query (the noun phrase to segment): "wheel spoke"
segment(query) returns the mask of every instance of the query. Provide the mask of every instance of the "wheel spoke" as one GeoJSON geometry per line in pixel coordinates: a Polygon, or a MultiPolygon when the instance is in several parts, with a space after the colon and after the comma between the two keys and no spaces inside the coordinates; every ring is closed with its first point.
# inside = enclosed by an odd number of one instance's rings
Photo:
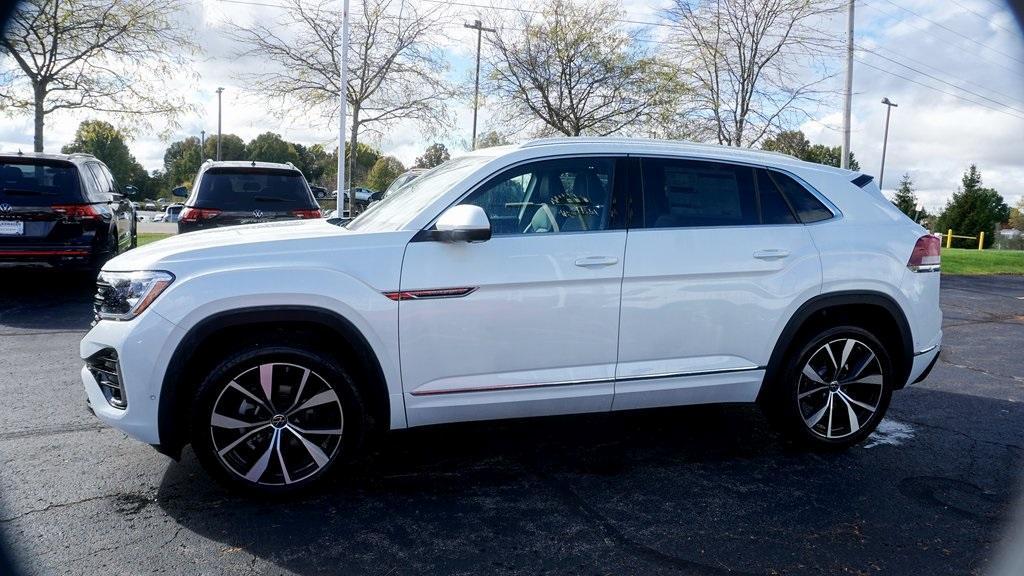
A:
{"type": "Polygon", "coordinates": [[[336,393],[333,389],[329,389],[312,396],[290,412],[296,412],[324,404],[333,402],[338,403],[338,398],[336,393]]]}
{"type": "Polygon", "coordinates": [[[829,407],[831,403],[831,398],[829,398],[825,405],[817,412],[810,417],[804,420],[808,426],[808,427],[812,428],[818,424],[821,420],[825,414],[829,407]]]}
{"type": "Polygon", "coordinates": [[[269,406],[262,400],[238,384],[234,381],[229,383],[228,387],[233,389],[243,394],[268,412],[273,413],[269,406]]]}
{"type": "Polygon", "coordinates": [[[843,350],[841,354],[840,367],[846,366],[850,355],[856,343],[856,341],[852,339],[847,339],[844,346],[843,350]]]}
{"type": "Polygon", "coordinates": [[[807,363],[802,372],[806,377],[815,382],[821,384],[825,384],[825,382],[819,374],[807,363]]]}
{"type": "Polygon", "coordinates": [[[797,399],[802,399],[807,396],[828,389],[828,386],[820,386],[810,390],[802,393],[798,395],[797,399]]]}
{"type": "Polygon", "coordinates": [[[273,377],[273,364],[264,364],[259,366],[259,372],[260,384],[269,405],[273,407],[272,393],[273,389],[272,383],[273,377]]]}
{"type": "Polygon", "coordinates": [[[230,444],[224,448],[219,451],[219,455],[223,456],[232,450],[237,446],[250,437],[255,434],[267,428],[270,424],[266,424],[246,433],[230,444]]]}
{"type": "Polygon", "coordinates": [[[873,375],[866,376],[862,378],[840,382],[844,385],[855,384],[865,384],[882,385],[884,380],[881,374],[873,375]]]}
{"type": "Polygon", "coordinates": [[[837,361],[831,348],[831,343],[827,343],[824,347],[827,352],[835,371],[835,374],[838,374],[840,366],[837,361]]]}
{"type": "Polygon", "coordinates": [[[269,424],[269,421],[253,422],[248,422],[214,413],[211,418],[211,425],[219,428],[230,429],[241,429],[259,426],[269,424]]]}
{"type": "Polygon", "coordinates": [[[290,423],[289,426],[292,430],[301,434],[326,435],[341,435],[343,431],[339,428],[329,429],[304,429],[290,423]]]}
{"type": "Polygon", "coordinates": [[[848,378],[855,379],[861,375],[869,364],[876,358],[873,352],[869,351],[867,357],[858,365],[856,369],[848,373],[848,378]]]}
{"type": "Polygon", "coordinates": [[[844,391],[840,390],[838,393],[844,400],[867,410],[873,413],[876,409],[876,408],[865,403],[857,400],[848,395],[844,391]]]}
{"type": "Polygon", "coordinates": [[[307,381],[311,371],[309,369],[305,369],[301,379],[298,390],[294,399],[290,407],[286,412],[291,412],[295,407],[298,403],[301,398],[307,381]]]}
{"type": "Polygon", "coordinates": [[[860,426],[859,420],[856,415],[852,405],[845,397],[844,395],[840,393],[839,396],[842,401],[846,404],[850,426],[850,434],[854,433],[859,430],[860,426]]]}
{"type": "Polygon", "coordinates": [[[308,440],[302,435],[293,429],[289,429],[295,437],[299,439],[316,463],[318,468],[323,466],[328,462],[329,458],[323,451],[321,448],[308,440]]]}
{"type": "Polygon", "coordinates": [[[828,402],[828,410],[829,414],[827,428],[827,437],[832,438],[833,421],[834,405],[834,394],[830,394],[828,402]]]}
{"type": "Polygon", "coordinates": [[[274,434],[270,441],[266,450],[245,475],[246,479],[252,482],[258,482],[260,478],[267,468],[280,431],[275,429],[274,434]]]}
{"type": "Polygon", "coordinates": [[[292,481],[288,472],[287,466],[286,466],[281,449],[281,436],[280,431],[277,431],[274,446],[282,472],[286,484],[290,484],[292,481]]]}

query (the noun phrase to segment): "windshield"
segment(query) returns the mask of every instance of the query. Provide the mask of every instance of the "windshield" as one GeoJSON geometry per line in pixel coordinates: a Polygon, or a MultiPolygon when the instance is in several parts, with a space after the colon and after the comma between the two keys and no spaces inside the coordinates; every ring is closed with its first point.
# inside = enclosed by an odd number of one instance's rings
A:
{"type": "Polygon", "coordinates": [[[7,204],[13,206],[46,206],[63,203],[81,203],[83,199],[79,186],[75,167],[71,163],[29,159],[23,160],[0,159],[0,204],[7,204]]]}
{"type": "Polygon", "coordinates": [[[396,230],[411,220],[430,204],[475,170],[492,159],[492,157],[472,155],[450,160],[427,172],[373,205],[346,225],[350,230],[371,231],[385,231],[396,230]]]}
{"type": "Polygon", "coordinates": [[[418,172],[408,172],[401,175],[385,190],[385,195],[390,195],[403,186],[416,178],[421,174],[418,172]]]}
{"type": "Polygon", "coordinates": [[[257,208],[272,211],[285,211],[316,208],[316,205],[302,175],[298,171],[276,169],[256,168],[211,168],[202,176],[195,204],[196,207],[226,210],[252,210],[257,208]]]}

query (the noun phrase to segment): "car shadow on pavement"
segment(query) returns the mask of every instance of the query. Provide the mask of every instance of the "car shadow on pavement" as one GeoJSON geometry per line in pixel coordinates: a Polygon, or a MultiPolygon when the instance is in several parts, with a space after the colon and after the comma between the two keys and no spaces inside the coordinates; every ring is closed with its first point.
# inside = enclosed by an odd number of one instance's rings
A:
{"type": "Polygon", "coordinates": [[[87,331],[93,319],[92,298],[95,292],[95,276],[92,272],[46,268],[0,268],[0,333],[14,329],[49,331],[76,330],[87,331]]]}
{"type": "MultiPolygon", "coordinates": [[[[874,572],[955,574],[971,572],[990,557],[1015,496],[1022,453],[1021,438],[998,441],[999,433],[967,425],[952,431],[927,421],[894,423],[903,431],[841,453],[806,453],[792,448],[770,429],[756,408],[748,406],[700,406],[621,413],[437,426],[391,433],[370,460],[315,494],[278,501],[232,495],[212,482],[188,449],[182,461],[168,465],[156,503],[186,529],[223,544],[225,553],[243,553],[284,570],[304,574],[329,573],[676,573],[701,574],[874,572]]],[[[1014,403],[923,389],[904,392],[890,418],[899,419],[899,410],[961,418],[971,414],[1000,414],[1002,430],[1024,430],[1024,409],[1014,403]]]]}

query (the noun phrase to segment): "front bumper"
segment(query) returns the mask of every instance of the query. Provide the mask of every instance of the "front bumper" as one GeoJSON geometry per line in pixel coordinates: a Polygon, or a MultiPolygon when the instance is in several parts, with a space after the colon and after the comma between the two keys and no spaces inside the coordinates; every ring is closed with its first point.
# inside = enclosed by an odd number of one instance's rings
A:
{"type": "Polygon", "coordinates": [[[135,319],[125,322],[105,320],[97,323],[80,343],[80,356],[84,360],[107,348],[115,351],[120,365],[120,379],[126,405],[123,409],[111,403],[93,373],[86,365],[82,367],[81,376],[90,407],[98,419],[147,444],[159,444],[158,409],[162,382],[168,361],[182,335],[179,328],[153,311],[148,311],[135,319]]]}

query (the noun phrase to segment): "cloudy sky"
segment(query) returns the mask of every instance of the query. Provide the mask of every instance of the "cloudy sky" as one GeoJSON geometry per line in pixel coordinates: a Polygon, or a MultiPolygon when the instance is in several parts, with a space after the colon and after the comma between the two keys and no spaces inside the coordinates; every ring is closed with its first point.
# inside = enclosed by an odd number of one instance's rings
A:
{"type": "MultiPolygon", "coordinates": [[[[973,161],[980,167],[986,185],[996,188],[1013,205],[1024,195],[1024,41],[1012,15],[1001,0],[857,0],[852,147],[863,171],[878,176],[885,110],[880,101],[885,96],[899,105],[892,114],[884,189],[892,190],[901,174],[909,172],[927,209],[937,211],[956,188],[963,170],[973,161]]],[[[297,142],[334,144],[338,129],[317,121],[282,120],[270,113],[270,105],[237,79],[237,71],[259,63],[233,58],[233,47],[223,34],[225,22],[243,23],[275,17],[274,0],[195,0],[182,23],[192,27],[204,54],[193,63],[199,81],[183,77],[180,88],[199,106],[199,114],[183,119],[170,140],[216,131],[216,87],[224,86],[223,130],[250,139],[268,129],[297,142]]],[[[479,16],[493,17],[490,0],[441,0],[450,15],[450,24],[439,30],[454,80],[469,80],[475,48],[475,33],[461,26],[479,16]]],[[[836,145],[841,141],[841,77],[836,78],[837,95],[817,109],[814,119],[799,126],[812,142],[836,145]]],[[[368,140],[408,164],[433,140],[414,125],[401,125],[384,135],[368,140]]],[[[0,150],[31,149],[32,132],[30,116],[0,119],[0,150]]],[[[81,112],[47,118],[46,149],[54,152],[71,139],[79,122],[97,115],[81,112]]],[[[167,141],[154,135],[138,134],[131,145],[134,155],[148,169],[160,168],[167,141]]],[[[468,148],[472,114],[468,102],[455,102],[455,129],[441,138],[453,151],[468,148]]],[[[641,3],[624,3],[630,19],[657,21],[668,0],[647,0],[641,3]]],[[[839,37],[845,34],[845,14],[838,14],[824,24],[839,37]]],[[[656,40],[663,29],[645,29],[636,32],[656,40]]],[[[511,0],[493,0],[495,7],[521,6],[511,0]]],[[[487,129],[489,117],[486,105],[481,111],[481,127],[487,129]]],[[[439,0],[407,0],[435,4],[439,0]]]]}

